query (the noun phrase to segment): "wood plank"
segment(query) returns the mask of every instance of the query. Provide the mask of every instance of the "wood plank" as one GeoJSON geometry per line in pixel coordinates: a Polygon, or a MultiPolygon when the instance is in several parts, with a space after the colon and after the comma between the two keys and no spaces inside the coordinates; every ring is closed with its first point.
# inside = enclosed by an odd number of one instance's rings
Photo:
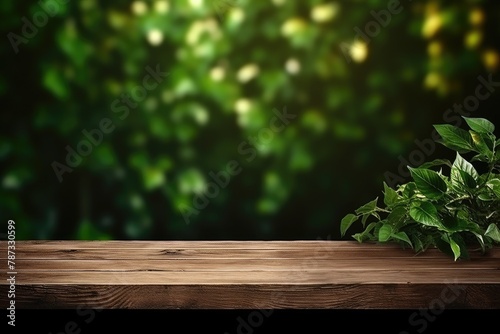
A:
{"type": "MultiPolygon", "coordinates": [[[[255,249],[189,248],[169,247],[167,243],[164,248],[133,248],[113,249],[93,248],[51,249],[39,250],[35,247],[16,246],[16,259],[35,259],[44,260],[65,258],[77,260],[86,259],[106,259],[110,260],[127,259],[181,259],[196,258],[219,259],[251,259],[256,258],[279,259],[303,257],[332,259],[331,260],[346,258],[368,258],[373,257],[400,258],[423,257],[428,258],[451,258],[435,249],[417,255],[412,250],[395,248],[389,249],[382,246],[363,247],[358,249],[311,248],[299,249],[255,249]]],[[[483,257],[500,259],[500,251],[492,251],[484,256],[478,253],[472,253],[471,257],[483,257]]],[[[7,252],[3,251],[0,259],[6,259],[7,252]]]]}
{"type": "Polygon", "coordinates": [[[402,258],[393,258],[388,261],[384,258],[369,258],[351,259],[338,259],[334,261],[322,258],[313,260],[308,258],[288,259],[247,259],[243,261],[239,259],[212,259],[208,261],[204,259],[190,258],[182,260],[163,259],[159,260],[101,260],[63,260],[55,259],[43,261],[22,259],[16,261],[16,267],[24,273],[42,271],[162,271],[300,271],[305,269],[310,270],[330,270],[334,271],[367,269],[381,271],[390,269],[397,270],[402,268],[411,269],[434,269],[451,270],[467,268],[476,270],[491,269],[500,269],[500,261],[496,262],[491,261],[487,258],[478,258],[473,261],[464,261],[454,262],[447,258],[437,258],[430,262],[427,258],[414,257],[410,259],[402,258]]]}
{"type": "MultiPolygon", "coordinates": [[[[396,309],[455,308],[496,309],[500,308],[500,286],[485,284],[471,285],[411,284],[395,285],[377,284],[361,285],[351,284],[318,285],[197,285],[93,285],[21,285],[17,287],[16,308],[39,309],[53,309],[99,308],[142,309],[302,309],[308,308],[317,309],[396,309]]],[[[0,300],[4,299],[2,291],[0,300]]]]}
{"type": "MultiPolygon", "coordinates": [[[[429,303],[439,301],[444,291],[458,287],[461,295],[449,303],[453,307],[500,308],[500,248],[494,248],[485,255],[473,251],[471,261],[455,261],[433,248],[418,256],[410,249],[401,249],[398,245],[360,244],[354,241],[118,241],[16,241],[16,301],[18,307],[33,308],[74,307],[87,304],[107,308],[315,308],[333,307],[348,308],[409,308],[428,307],[429,303]]],[[[7,273],[6,242],[0,242],[0,269],[7,273]]],[[[0,303],[8,302],[7,297],[8,282],[3,279],[0,283],[0,303]]]]}
{"type": "MultiPolygon", "coordinates": [[[[156,241],[150,240],[112,240],[104,241],[82,240],[27,240],[25,241],[19,241],[23,247],[27,247],[36,246],[37,249],[77,249],[82,248],[86,249],[97,248],[101,249],[116,248],[150,248],[163,249],[167,245],[173,248],[177,247],[191,249],[215,248],[230,249],[302,249],[310,247],[319,247],[323,246],[327,248],[340,249],[349,249],[372,248],[375,243],[360,243],[353,241],[310,240],[276,241],[257,241],[253,240],[247,241],[228,240],[222,241],[181,241],[177,240],[171,241],[160,240],[156,241]]],[[[388,243],[382,246],[386,248],[400,248],[398,244],[388,243]]],[[[6,249],[7,243],[4,241],[0,241],[0,249],[6,249]]]]}
{"type": "MultiPolygon", "coordinates": [[[[327,251],[338,251],[347,250],[356,252],[375,251],[392,252],[396,251],[413,252],[410,248],[405,250],[395,243],[386,243],[382,244],[370,242],[360,243],[353,241],[331,241],[327,240],[305,241],[206,241],[139,241],[135,240],[131,241],[49,241],[39,240],[41,241],[22,241],[18,242],[17,247],[22,247],[22,249],[35,249],[41,251],[57,251],[87,249],[175,249],[209,249],[232,250],[236,249],[243,250],[295,250],[302,251],[306,250],[327,251]]],[[[424,256],[428,254],[437,255],[443,255],[438,249],[429,249],[419,256],[424,256]]],[[[491,256],[500,257],[500,251],[496,248],[491,251],[491,256]]],[[[6,250],[7,246],[7,242],[0,242],[0,250],[6,250]]],[[[474,250],[473,255],[481,256],[480,252],[474,250]]]]}
{"type": "MultiPolygon", "coordinates": [[[[500,284],[500,270],[480,270],[477,274],[468,269],[444,270],[440,269],[432,270],[373,270],[359,269],[354,271],[348,270],[333,271],[329,269],[312,271],[306,270],[298,271],[251,271],[247,272],[235,271],[201,271],[195,272],[175,271],[171,272],[165,271],[129,272],[125,274],[118,272],[105,272],[101,271],[93,272],[78,271],[68,272],[34,272],[24,273],[19,271],[16,277],[16,285],[37,284],[49,285],[56,284],[93,284],[142,285],[146,284],[171,285],[207,285],[230,284],[277,284],[286,285],[309,284],[408,284],[412,283],[427,284],[445,284],[452,281],[457,283],[500,284]]],[[[7,285],[6,279],[0,284],[7,285]]]]}
{"type": "MultiPolygon", "coordinates": [[[[261,242],[253,241],[246,242],[236,241],[203,241],[199,242],[183,241],[109,241],[103,242],[93,241],[18,241],[16,245],[16,259],[58,259],[62,257],[74,259],[141,259],[145,258],[162,259],[166,257],[183,259],[190,258],[230,258],[249,259],[257,257],[275,259],[306,257],[343,258],[390,257],[401,257],[450,258],[436,249],[430,249],[423,253],[417,255],[412,249],[401,249],[400,245],[390,244],[362,244],[352,241],[265,241],[261,242]]],[[[484,255],[476,251],[470,253],[473,258],[491,257],[500,259],[500,250],[496,248],[484,255]]],[[[5,241],[0,246],[0,259],[6,259],[7,254],[5,241]]]]}

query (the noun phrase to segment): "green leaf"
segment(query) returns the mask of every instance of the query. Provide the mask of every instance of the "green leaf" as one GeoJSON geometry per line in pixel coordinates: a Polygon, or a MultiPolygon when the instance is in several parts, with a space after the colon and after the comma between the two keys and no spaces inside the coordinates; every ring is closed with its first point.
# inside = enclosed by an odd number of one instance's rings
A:
{"type": "Polygon", "coordinates": [[[451,173],[450,177],[455,190],[462,193],[466,193],[462,187],[466,187],[470,189],[476,188],[479,176],[477,172],[474,167],[457,152],[456,158],[451,169],[451,173]]]}
{"type": "Polygon", "coordinates": [[[439,175],[439,174],[432,170],[415,168],[408,167],[418,189],[423,195],[430,199],[438,199],[442,197],[447,191],[447,187],[446,183],[439,175]]]}
{"type": "Polygon", "coordinates": [[[486,251],[486,247],[483,236],[481,234],[473,232],[473,233],[476,237],[476,240],[477,238],[479,244],[480,244],[482,252],[484,253],[486,251]]]}
{"type": "Polygon", "coordinates": [[[378,198],[377,196],[377,198],[372,201],[371,201],[357,209],[356,211],[355,209],[355,213],[359,215],[374,212],[377,206],[378,198]]]}
{"type": "Polygon", "coordinates": [[[400,232],[392,234],[392,237],[395,239],[403,241],[407,243],[413,248],[413,245],[408,236],[405,232],[400,232]]]}
{"type": "Polygon", "coordinates": [[[485,162],[489,162],[489,161],[488,157],[483,154],[478,154],[476,155],[472,158],[471,159],[472,162],[477,161],[485,162]]]}
{"type": "Polygon", "coordinates": [[[486,186],[492,190],[497,196],[498,197],[500,197],[500,179],[496,178],[489,180],[486,184],[486,186]]]}
{"type": "Polygon", "coordinates": [[[372,222],[374,223],[370,223],[363,232],[354,234],[352,237],[356,240],[361,243],[365,240],[369,239],[371,230],[372,230],[381,222],[372,222]]]}
{"type": "Polygon", "coordinates": [[[463,117],[471,129],[479,133],[493,133],[495,129],[495,128],[494,124],[487,120],[483,118],[471,118],[463,117]]]}
{"type": "Polygon", "coordinates": [[[460,246],[457,244],[453,238],[449,238],[449,243],[452,251],[454,255],[454,260],[456,261],[459,257],[460,259],[461,251],[460,246]]]}
{"type": "Polygon", "coordinates": [[[438,216],[437,209],[432,203],[428,202],[413,202],[410,209],[410,216],[416,221],[424,225],[429,226],[436,227],[441,230],[446,230],[438,216]]]}
{"type": "MultiPolygon", "coordinates": [[[[496,137],[492,134],[484,133],[479,133],[480,138],[488,148],[492,152],[495,147],[495,141],[496,137]]],[[[469,130],[470,133],[472,133],[475,131],[469,130]]],[[[473,140],[474,143],[474,138],[472,138],[473,140]]]]}
{"type": "Polygon", "coordinates": [[[398,199],[399,196],[395,190],[390,187],[384,182],[383,184],[384,186],[384,202],[386,205],[386,206],[390,207],[396,203],[397,203],[398,199]]]}
{"type": "Polygon", "coordinates": [[[452,174],[453,172],[453,168],[456,170],[461,170],[467,173],[475,179],[473,180],[477,180],[479,176],[476,170],[471,163],[466,160],[457,152],[455,161],[454,162],[452,168],[452,174]]]}
{"type": "Polygon", "coordinates": [[[474,145],[477,151],[483,155],[488,158],[490,158],[493,156],[494,152],[492,151],[493,147],[493,142],[488,138],[486,134],[480,134],[470,130],[469,132],[471,136],[474,145]]]}
{"type": "Polygon", "coordinates": [[[361,220],[363,227],[364,227],[369,217],[372,216],[376,217],[379,221],[380,219],[380,215],[375,211],[371,211],[373,212],[367,213],[362,215],[362,220],[361,220]]]}
{"type": "Polygon", "coordinates": [[[443,235],[434,239],[434,242],[438,249],[442,252],[452,257],[454,257],[454,254],[450,246],[449,236],[446,234],[444,235],[443,235]]]}
{"type": "Polygon", "coordinates": [[[358,220],[359,217],[353,214],[347,214],[342,220],[340,225],[341,235],[342,236],[344,236],[346,232],[353,223],[358,220]]]}
{"type": "Polygon", "coordinates": [[[378,240],[381,242],[385,242],[389,240],[391,236],[393,231],[393,227],[389,224],[383,224],[380,229],[378,233],[378,240]]]}
{"type": "Polygon", "coordinates": [[[468,173],[461,170],[459,170],[459,174],[463,185],[464,185],[470,189],[474,189],[477,187],[477,183],[475,179],[469,174],[468,173]]]}
{"type": "Polygon", "coordinates": [[[413,197],[416,191],[416,187],[415,182],[409,182],[402,187],[403,191],[402,192],[404,197],[408,199],[413,197]]]}
{"type": "Polygon", "coordinates": [[[451,233],[458,232],[462,232],[464,231],[480,233],[481,230],[478,224],[463,218],[459,217],[446,216],[441,220],[444,228],[446,231],[451,233]]]}
{"type": "Polygon", "coordinates": [[[415,246],[414,248],[416,252],[419,252],[424,250],[425,248],[424,244],[421,239],[417,236],[416,235],[412,235],[413,243],[415,246]]]}
{"type": "Polygon", "coordinates": [[[494,201],[496,198],[491,194],[487,192],[483,192],[478,195],[478,198],[482,201],[488,202],[489,201],[494,201]]]}
{"type": "Polygon", "coordinates": [[[360,243],[361,243],[366,240],[365,239],[364,235],[361,233],[357,233],[351,236],[360,243]]]}
{"type": "Polygon", "coordinates": [[[496,224],[492,223],[488,226],[488,227],[484,235],[489,237],[495,241],[498,242],[500,242],[500,230],[496,224]]]}
{"type": "Polygon", "coordinates": [[[440,166],[445,165],[451,168],[452,167],[452,163],[449,160],[445,159],[435,159],[435,160],[428,162],[426,162],[419,166],[419,168],[424,169],[428,169],[431,167],[440,166]]]}
{"type": "Polygon", "coordinates": [[[442,138],[442,144],[449,148],[457,151],[463,153],[465,153],[474,149],[471,137],[469,133],[464,130],[448,124],[444,124],[440,125],[433,125],[442,138]]]}
{"type": "Polygon", "coordinates": [[[406,208],[402,206],[396,206],[387,217],[387,219],[388,223],[392,225],[397,230],[404,225],[405,219],[406,221],[407,212],[406,208]]]}
{"type": "Polygon", "coordinates": [[[467,250],[467,245],[464,240],[461,234],[457,233],[454,233],[450,235],[450,238],[454,240],[456,244],[460,247],[460,254],[461,252],[460,258],[465,259],[469,259],[468,248],[467,250]]]}

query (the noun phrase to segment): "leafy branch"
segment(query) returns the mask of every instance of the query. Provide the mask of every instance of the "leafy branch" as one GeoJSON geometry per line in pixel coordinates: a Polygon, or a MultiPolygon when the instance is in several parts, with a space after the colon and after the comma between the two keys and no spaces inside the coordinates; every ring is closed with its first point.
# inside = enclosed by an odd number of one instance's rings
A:
{"type": "Polygon", "coordinates": [[[421,253],[430,247],[436,247],[456,260],[460,258],[466,259],[471,245],[478,244],[483,252],[500,242],[500,153],[500,140],[494,135],[495,125],[484,118],[464,118],[470,129],[469,131],[447,124],[433,125],[441,137],[440,143],[456,152],[456,157],[453,163],[444,159],[439,159],[425,163],[418,168],[408,167],[413,180],[394,189],[390,187],[384,182],[383,205],[379,206],[379,198],[374,199],[343,218],[339,226],[343,237],[352,224],[360,220],[364,230],[351,236],[358,241],[396,242],[404,247],[408,246],[421,253]],[[471,162],[480,162],[487,165],[487,173],[479,174],[471,162]],[[475,153],[469,162],[461,155],[475,153]],[[447,177],[443,172],[443,168],[450,170],[447,177]]]}

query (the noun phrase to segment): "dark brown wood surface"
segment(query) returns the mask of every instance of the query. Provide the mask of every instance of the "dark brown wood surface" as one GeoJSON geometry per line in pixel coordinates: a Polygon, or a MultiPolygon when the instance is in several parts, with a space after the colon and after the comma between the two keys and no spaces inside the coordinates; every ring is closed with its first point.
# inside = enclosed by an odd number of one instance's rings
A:
{"type": "MultiPolygon", "coordinates": [[[[383,309],[452,308],[500,308],[500,248],[494,248],[485,255],[471,251],[471,260],[454,262],[451,258],[433,249],[417,256],[411,249],[402,249],[395,245],[360,244],[352,241],[16,241],[16,308],[64,308],[87,307],[117,308],[246,309],[297,308],[383,309]]],[[[1,270],[6,276],[7,268],[7,244],[3,240],[0,244],[1,270]]],[[[2,279],[0,285],[0,304],[7,306],[7,281],[2,279]]]]}

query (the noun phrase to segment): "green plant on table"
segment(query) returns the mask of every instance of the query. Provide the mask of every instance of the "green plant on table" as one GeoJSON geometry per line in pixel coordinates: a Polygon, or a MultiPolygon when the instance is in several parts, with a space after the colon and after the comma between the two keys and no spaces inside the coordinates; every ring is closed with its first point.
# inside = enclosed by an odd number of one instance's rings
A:
{"type": "Polygon", "coordinates": [[[483,118],[464,118],[470,129],[469,131],[447,124],[434,125],[441,138],[440,143],[456,152],[456,157],[453,163],[445,159],[438,159],[423,164],[417,168],[408,167],[412,180],[393,189],[384,182],[383,206],[379,206],[379,198],[374,199],[343,218],[340,227],[342,237],[353,223],[360,220],[364,231],[351,236],[358,241],[397,242],[404,246],[409,246],[419,253],[431,247],[435,247],[457,259],[468,259],[468,250],[475,246],[485,252],[495,244],[500,243],[500,141],[494,134],[494,124],[483,118]],[[471,162],[482,165],[484,173],[479,173],[471,162]],[[469,162],[462,155],[467,153],[475,153],[469,162]]]}

